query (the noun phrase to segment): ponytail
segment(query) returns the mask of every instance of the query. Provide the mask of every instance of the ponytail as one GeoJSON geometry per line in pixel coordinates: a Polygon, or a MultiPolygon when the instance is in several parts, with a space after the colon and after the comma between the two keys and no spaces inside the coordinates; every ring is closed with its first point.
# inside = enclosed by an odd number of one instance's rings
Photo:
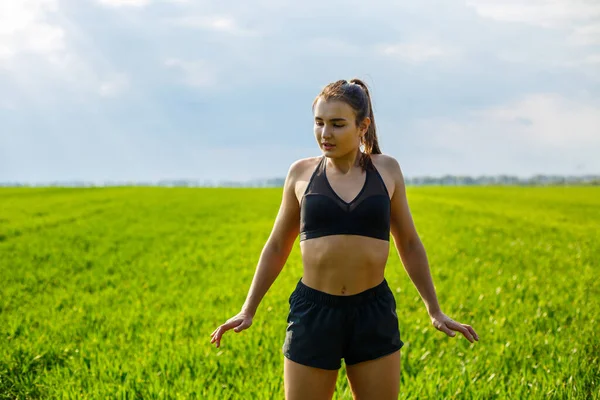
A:
{"type": "MultiPolygon", "coordinates": [[[[361,157],[360,164],[362,168],[372,167],[372,161],[370,157],[371,154],[382,154],[382,153],[379,147],[376,131],[376,126],[370,93],[366,84],[360,79],[355,78],[350,80],[350,83],[356,84],[362,87],[366,95],[368,106],[368,116],[371,122],[363,138],[362,143],[364,146],[364,153],[361,157]]],[[[356,121],[359,123],[363,121],[356,121]]]]}

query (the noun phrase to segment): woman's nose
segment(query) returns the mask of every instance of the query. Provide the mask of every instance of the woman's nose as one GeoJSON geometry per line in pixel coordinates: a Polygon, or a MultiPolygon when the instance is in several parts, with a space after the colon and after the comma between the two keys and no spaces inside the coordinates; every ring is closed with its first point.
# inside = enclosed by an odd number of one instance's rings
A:
{"type": "Polygon", "coordinates": [[[331,137],[332,135],[333,128],[331,127],[324,126],[322,132],[322,136],[325,137],[331,137]]]}

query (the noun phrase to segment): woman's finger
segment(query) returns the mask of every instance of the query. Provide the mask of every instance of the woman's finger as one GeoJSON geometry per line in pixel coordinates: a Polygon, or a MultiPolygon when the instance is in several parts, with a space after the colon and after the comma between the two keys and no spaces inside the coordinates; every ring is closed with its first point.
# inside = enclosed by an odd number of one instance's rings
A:
{"type": "Polygon", "coordinates": [[[478,341],[479,340],[479,336],[478,335],[470,325],[464,325],[469,331],[475,339],[476,340],[478,341]]]}
{"type": "Polygon", "coordinates": [[[216,331],[215,335],[211,338],[211,343],[216,343],[216,347],[219,347],[219,344],[221,335],[219,330],[220,328],[216,331]]]}
{"type": "Polygon", "coordinates": [[[216,347],[219,348],[220,346],[221,341],[223,334],[227,331],[225,331],[222,326],[221,328],[217,334],[215,338],[216,343],[216,347]]]}
{"type": "Polygon", "coordinates": [[[437,321],[434,324],[435,328],[447,334],[448,336],[453,337],[455,336],[455,333],[450,330],[444,323],[437,321]]]}
{"type": "Polygon", "coordinates": [[[225,332],[224,327],[224,325],[221,325],[217,330],[215,334],[211,340],[211,343],[215,343],[216,341],[216,347],[219,347],[220,345],[221,338],[224,332],[225,332]]]}
{"type": "Polygon", "coordinates": [[[211,333],[211,339],[210,344],[215,343],[217,348],[220,346],[220,342],[222,337],[224,333],[233,328],[235,332],[239,332],[243,330],[248,328],[252,323],[252,319],[247,317],[244,315],[239,315],[239,314],[231,318],[221,325],[211,333]]]}
{"type": "Polygon", "coordinates": [[[220,326],[213,332],[211,340],[211,344],[216,342],[216,347],[219,347],[220,345],[221,338],[224,333],[229,330],[240,325],[243,321],[243,319],[233,319],[229,321],[228,321],[220,326]]]}
{"type": "Polygon", "coordinates": [[[466,338],[472,343],[474,339],[468,329],[461,324],[455,321],[449,321],[451,322],[447,323],[451,329],[461,332],[465,337],[466,338]]]}
{"type": "Polygon", "coordinates": [[[241,320],[234,319],[226,322],[218,327],[212,335],[216,335],[218,332],[220,336],[227,331],[240,324],[241,320]]]}

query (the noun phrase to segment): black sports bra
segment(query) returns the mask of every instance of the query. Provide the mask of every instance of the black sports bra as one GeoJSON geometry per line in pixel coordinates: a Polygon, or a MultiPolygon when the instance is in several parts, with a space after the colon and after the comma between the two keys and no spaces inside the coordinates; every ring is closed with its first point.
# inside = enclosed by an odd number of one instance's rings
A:
{"type": "Polygon", "coordinates": [[[326,157],[323,156],[313,173],[301,200],[300,231],[300,241],[331,235],[344,234],[365,236],[389,241],[390,229],[390,214],[391,206],[388,191],[380,174],[371,162],[372,169],[367,169],[365,183],[358,195],[350,203],[346,202],[337,195],[329,183],[326,176],[326,157]]]}

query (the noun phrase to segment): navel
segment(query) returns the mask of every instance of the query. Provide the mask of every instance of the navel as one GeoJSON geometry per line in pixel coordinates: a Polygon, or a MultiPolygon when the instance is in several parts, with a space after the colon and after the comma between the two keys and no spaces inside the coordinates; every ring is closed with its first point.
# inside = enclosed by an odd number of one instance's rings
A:
{"type": "Polygon", "coordinates": [[[346,292],[346,288],[344,285],[341,290],[341,294],[345,294],[346,292]]]}

